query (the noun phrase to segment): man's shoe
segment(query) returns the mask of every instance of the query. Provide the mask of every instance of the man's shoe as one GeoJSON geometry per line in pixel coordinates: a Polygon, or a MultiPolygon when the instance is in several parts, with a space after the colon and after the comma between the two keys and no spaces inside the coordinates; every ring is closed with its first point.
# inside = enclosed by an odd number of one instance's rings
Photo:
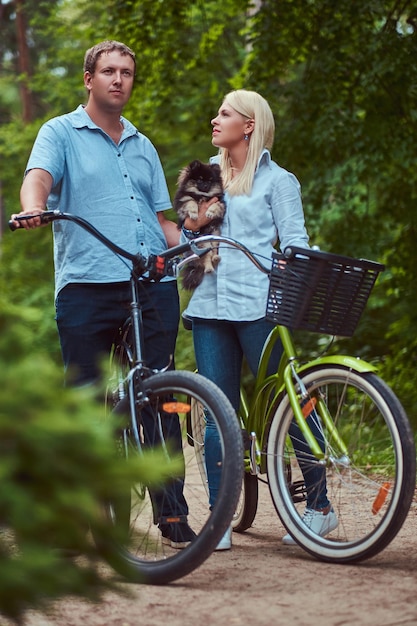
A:
{"type": "Polygon", "coordinates": [[[186,522],[181,522],[177,523],[163,524],[159,526],[162,536],[162,543],[176,549],[182,549],[187,547],[197,536],[186,522]]]}
{"type": "Polygon", "coordinates": [[[229,526],[224,535],[218,544],[215,550],[218,551],[222,551],[231,549],[232,545],[232,528],[233,527],[229,526]]]}
{"type": "MultiPolygon", "coordinates": [[[[322,537],[324,537],[338,527],[338,519],[330,504],[325,508],[320,510],[316,510],[306,507],[302,520],[311,530],[322,537]]],[[[296,545],[295,541],[290,534],[286,534],[282,539],[282,543],[286,545],[296,545]]]]}

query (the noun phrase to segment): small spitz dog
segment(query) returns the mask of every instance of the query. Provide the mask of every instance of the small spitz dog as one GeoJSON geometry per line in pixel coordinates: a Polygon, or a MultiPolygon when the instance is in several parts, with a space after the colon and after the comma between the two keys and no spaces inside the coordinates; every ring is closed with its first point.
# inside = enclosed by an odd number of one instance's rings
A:
{"type": "MultiPolygon", "coordinates": [[[[199,203],[203,201],[208,201],[216,196],[219,200],[208,208],[206,216],[212,220],[205,226],[200,229],[200,235],[220,234],[220,227],[223,221],[225,213],[224,192],[219,165],[204,163],[198,160],[194,160],[180,172],[178,180],[178,188],[173,205],[178,217],[178,225],[180,229],[186,218],[197,219],[199,203]]],[[[217,247],[198,259],[189,262],[182,271],[182,284],[185,289],[190,290],[195,289],[201,282],[205,273],[213,272],[220,260],[217,247]]]]}

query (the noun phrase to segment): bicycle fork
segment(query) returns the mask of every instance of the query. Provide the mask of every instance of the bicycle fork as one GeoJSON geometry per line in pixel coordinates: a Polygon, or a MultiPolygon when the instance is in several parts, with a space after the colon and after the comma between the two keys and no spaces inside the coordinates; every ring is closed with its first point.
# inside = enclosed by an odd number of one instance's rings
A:
{"type": "Polygon", "coordinates": [[[260,472],[260,467],[259,463],[261,454],[259,448],[257,444],[257,440],[256,433],[252,431],[249,436],[249,455],[250,473],[257,476],[260,472]]]}
{"type": "Polygon", "coordinates": [[[249,452],[247,457],[245,454],[245,469],[249,468],[250,474],[257,476],[260,472],[260,466],[261,452],[258,445],[257,434],[252,429],[249,433],[244,426],[248,424],[249,407],[247,397],[242,388],[241,387],[240,396],[240,413],[241,417],[242,433],[244,441],[244,450],[249,452]]]}
{"type": "Polygon", "coordinates": [[[349,467],[350,461],[347,448],[338,432],[333,419],[329,412],[324,398],[319,395],[318,398],[311,397],[301,378],[297,373],[294,360],[291,360],[284,372],[285,385],[294,414],[295,420],[304,438],[312,453],[320,464],[328,464],[341,466],[345,468],[349,467]],[[315,426],[323,443],[323,450],[306,419],[313,416],[315,426]],[[342,453],[337,459],[331,453],[330,439],[342,453]],[[326,438],[323,428],[323,423],[327,433],[326,438]]]}

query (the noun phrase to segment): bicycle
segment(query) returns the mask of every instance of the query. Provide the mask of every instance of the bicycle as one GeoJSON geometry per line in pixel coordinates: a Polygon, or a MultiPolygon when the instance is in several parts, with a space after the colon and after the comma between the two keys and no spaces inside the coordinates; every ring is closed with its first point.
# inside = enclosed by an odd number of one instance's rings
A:
{"type": "MultiPolygon", "coordinates": [[[[258,479],[265,473],[274,506],[284,526],[300,546],[320,560],[338,563],[356,562],[374,556],[388,545],[399,531],[408,513],[414,493],[416,476],[416,459],[413,435],[406,414],[394,392],[376,375],[374,366],[356,357],[341,355],[324,356],[303,361],[296,349],[292,332],[298,329],[340,336],[352,336],[378,275],[385,267],[375,262],[295,247],[287,249],[284,254],[274,253],[271,270],[264,266],[246,247],[234,240],[218,236],[206,236],[194,239],[189,248],[196,253],[200,244],[227,245],[246,255],[260,271],[270,275],[270,284],[266,315],[276,325],[266,340],[252,394],[241,388],[240,420],[246,439],[244,462],[245,470],[240,500],[232,522],[234,532],[244,532],[254,521],[258,503],[258,479]],[[302,520],[307,494],[301,464],[305,473],[321,467],[325,475],[329,498],[340,524],[328,537],[322,537],[310,530],[302,520]],[[284,348],[278,371],[267,377],[267,365],[274,346],[280,340],[284,348]]],[[[202,407],[194,406],[193,411],[204,427],[202,407]]]]}
{"type": "MultiPolygon", "coordinates": [[[[240,428],[233,409],[226,397],[216,386],[196,373],[170,370],[159,371],[149,370],[144,363],[142,345],[142,324],[137,279],[146,276],[153,281],[177,272],[178,249],[167,250],[160,255],[146,258],[139,254],[131,254],[113,243],[87,221],[77,216],[57,211],[45,210],[40,216],[42,224],[47,224],[56,220],[69,220],[83,228],[114,252],[131,263],[131,293],[130,316],[121,330],[112,354],[113,376],[109,382],[106,403],[115,426],[117,452],[123,457],[140,454],[153,445],[161,447],[167,460],[182,458],[181,471],[160,488],[148,487],[142,478],[133,484],[129,493],[121,493],[117,499],[103,503],[102,509],[106,520],[120,532],[117,539],[105,537],[93,527],[93,535],[99,551],[115,570],[132,581],[150,584],[165,584],[186,575],[203,563],[214,550],[228,527],[235,510],[241,488],[243,447],[240,428]],[[201,481],[200,455],[193,452],[205,446],[190,411],[191,404],[202,406],[211,414],[219,431],[223,454],[221,487],[216,505],[210,510],[205,486],[201,481]],[[175,549],[159,530],[159,525],[189,522],[197,537],[181,550],[175,549]],[[183,491],[189,511],[177,507],[177,494],[183,491]],[[180,431],[181,445],[175,448],[173,433],[180,431]]],[[[15,219],[20,220],[35,217],[27,215],[15,219]]],[[[14,222],[8,222],[11,229],[16,230],[14,222]]]]}

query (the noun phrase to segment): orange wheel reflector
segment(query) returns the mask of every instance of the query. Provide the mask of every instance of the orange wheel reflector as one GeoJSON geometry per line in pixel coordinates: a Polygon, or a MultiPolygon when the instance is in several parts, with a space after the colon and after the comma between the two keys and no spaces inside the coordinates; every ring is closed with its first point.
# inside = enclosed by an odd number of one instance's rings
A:
{"type": "Polygon", "coordinates": [[[388,494],[391,487],[391,483],[385,482],[380,488],[372,506],[372,512],[375,516],[377,514],[383,505],[386,499],[388,494]]]}
{"type": "Polygon", "coordinates": [[[315,397],[311,397],[302,407],[302,412],[304,417],[306,418],[312,413],[315,408],[317,401],[315,397]]]}
{"type": "Polygon", "coordinates": [[[163,403],[162,408],[165,412],[170,413],[188,413],[191,409],[191,405],[186,403],[171,401],[173,402],[169,402],[163,403]]]}

